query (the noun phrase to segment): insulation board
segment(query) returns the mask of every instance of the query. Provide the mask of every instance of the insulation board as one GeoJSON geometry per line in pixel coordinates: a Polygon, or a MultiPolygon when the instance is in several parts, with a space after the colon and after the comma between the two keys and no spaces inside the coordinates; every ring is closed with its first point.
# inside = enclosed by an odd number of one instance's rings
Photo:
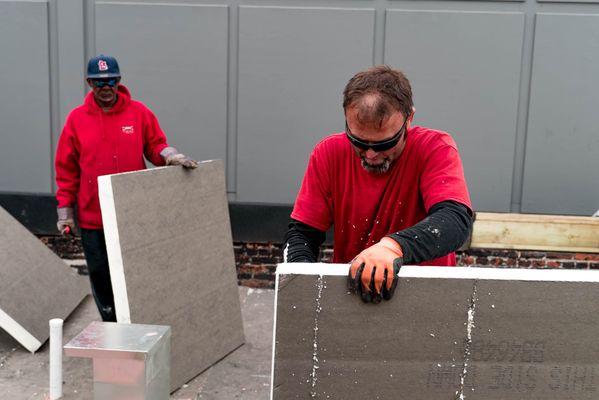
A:
{"type": "Polygon", "coordinates": [[[273,360],[273,378],[271,399],[390,399],[407,398],[415,400],[452,399],[595,399],[599,392],[599,320],[595,315],[599,304],[599,271],[537,270],[495,269],[490,268],[402,267],[396,293],[392,300],[376,304],[365,304],[347,289],[348,264],[280,264],[277,271],[273,360]]]}
{"type": "Polygon", "coordinates": [[[89,292],[89,283],[79,275],[7,212],[0,207],[0,327],[12,336],[29,351],[34,352],[49,338],[48,320],[55,318],[66,319],[89,292]]]}
{"type": "Polygon", "coordinates": [[[163,325],[171,325],[172,332],[171,390],[175,390],[243,344],[244,338],[225,185],[224,168],[221,160],[202,162],[195,170],[187,170],[181,167],[166,167],[99,177],[99,192],[118,322],[163,325]]]}

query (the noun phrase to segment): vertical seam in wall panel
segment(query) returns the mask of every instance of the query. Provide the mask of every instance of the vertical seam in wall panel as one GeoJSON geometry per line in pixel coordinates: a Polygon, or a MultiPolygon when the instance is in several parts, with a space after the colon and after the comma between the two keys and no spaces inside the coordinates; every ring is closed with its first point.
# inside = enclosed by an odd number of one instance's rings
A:
{"type": "Polygon", "coordinates": [[[239,2],[232,2],[228,8],[228,19],[229,23],[228,30],[227,85],[227,110],[226,133],[227,138],[226,143],[226,163],[227,191],[233,195],[233,201],[237,196],[237,175],[238,141],[238,85],[239,79],[238,75],[239,71],[239,2]]]}
{"type": "Polygon", "coordinates": [[[381,65],[385,61],[386,45],[386,31],[387,15],[387,11],[388,7],[386,2],[381,12],[383,14],[381,19],[382,23],[382,37],[381,46],[382,52],[380,60],[381,65]]]}
{"type": "Polygon", "coordinates": [[[521,170],[519,190],[520,190],[519,197],[519,205],[518,212],[522,212],[522,211],[524,180],[524,175],[526,167],[525,163],[526,159],[526,153],[528,136],[529,120],[529,116],[531,99],[532,85],[534,56],[535,42],[537,15],[537,8],[535,7],[532,13],[531,20],[531,39],[530,60],[529,65],[530,69],[528,74],[526,108],[526,117],[523,128],[524,136],[522,139],[522,145],[521,170]]]}
{"type": "Polygon", "coordinates": [[[49,186],[49,190],[52,194],[55,189],[54,152],[56,144],[54,138],[60,130],[59,123],[60,119],[59,112],[59,105],[60,101],[58,80],[59,78],[58,52],[58,20],[57,0],[50,0],[46,3],[47,11],[48,45],[49,87],[49,120],[50,124],[49,128],[50,142],[50,173],[51,181],[49,186]]]}
{"type": "Polygon", "coordinates": [[[525,5],[525,17],[522,47],[522,55],[518,99],[518,104],[513,166],[510,211],[518,213],[522,211],[523,186],[526,150],[526,144],[531,93],[531,89],[533,68],[533,59],[535,28],[536,19],[535,14],[537,9],[535,0],[528,0],[525,5]]]}
{"type": "MultiPolygon", "coordinates": [[[[95,42],[96,38],[95,25],[95,0],[84,0],[83,5],[83,21],[84,25],[83,29],[84,35],[84,58],[83,62],[84,68],[87,68],[87,62],[95,53],[96,44],[95,42]]],[[[87,93],[88,89],[87,85],[84,82],[84,93],[87,93]]],[[[86,72],[84,72],[84,76],[86,76],[86,72]]]]}
{"type": "Polygon", "coordinates": [[[387,3],[383,1],[378,1],[375,3],[374,16],[373,49],[373,65],[382,64],[384,61],[385,31],[386,5],[387,3]]]}
{"type": "Polygon", "coordinates": [[[89,37],[88,28],[89,24],[88,19],[88,6],[89,0],[83,0],[82,4],[83,10],[83,46],[84,68],[88,66],[86,63],[88,55],[88,43],[89,37]]]}

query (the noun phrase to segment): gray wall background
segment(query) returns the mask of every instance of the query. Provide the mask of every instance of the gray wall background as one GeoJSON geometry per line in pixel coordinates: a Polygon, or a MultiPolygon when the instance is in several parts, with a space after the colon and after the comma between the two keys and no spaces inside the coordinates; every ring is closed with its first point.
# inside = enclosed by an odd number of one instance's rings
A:
{"type": "Polygon", "coordinates": [[[0,192],[50,193],[54,190],[53,157],[60,131],[69,110],[80,103],[85,93],[84,70],[87,58],[101,52],[116,55],[121,65],[124,83],[156,113],[172,144],[198,159],[224,158],[227,168],[227,184],[230,200],[246,202],[293,203],[312,146],[325,135],[343,130],[342,89],[354,72],[382,62],[402,69],[412,81],[415,98],[417,124],[450,131],[460,148],[474,205],[477,210],[590,215],[599,207],[599,0],[558,1],[342,0],[99,1],[89,0],[0,0],[0,192]]]}

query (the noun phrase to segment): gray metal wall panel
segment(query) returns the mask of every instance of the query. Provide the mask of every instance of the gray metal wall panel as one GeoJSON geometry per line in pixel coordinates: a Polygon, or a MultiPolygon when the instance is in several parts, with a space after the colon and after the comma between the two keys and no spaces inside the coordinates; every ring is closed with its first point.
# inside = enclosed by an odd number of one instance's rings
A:
{"type": "Polygon", "coordinates": [[[284,6],[273,0],[221,0],[206,4],[209,0],[0,0],[0,49],[4,55],[0,68],[0,177],[0,192],[51,192],[53,185],[53,154],[66,114],[83,99],[85,58],[99,50],[117,54],[134,97],[147,103],[156,113],[172,144],[199,159],[226,158],[229,196],[232,201],[279,203],[293,203],[312,146],[324,136],[343,129],[341,93],[345,83],[356,72],[375,63],[386,62],[405,70],[414,84],[417,123],[449,131],[460,145],[475,209],[489,211],[590,214],[598,207],[597,176],[597,152],[595,114],[597,75],[588,70],[596,64],[597,30],[593,23],[599,15],[599,0],[448,1],[416,2],[381,0],[358,2],[351,0],[286,0],[284,6]],[[567,150],[547,133],[554,125],[571,134],[567,150]],[[549,108],[555,96],[569,100],[560,106],[562,120],[549,108]],[[540,11],[538,31],[535,36],[535,14],[540,11]]]}
{"type": "MultiPolygon", "coordinates": [[[[84,39],[83,2],[79,0],[49,0],[48,6],[49,14],[49,33],[50,99],[51,133],[52,140],[51,147],[52,164],[54,164],[57,144],[67,116],[72,109],[82,103],[85,92],[84,69],[85,60],[84,49],[84,39]]],[[[55,174],[52,170],[52,189],[56,190],[55,174]]]]}
{"type": "Polygon", "coordinates": [[[171,144],[183,152],[197,159],[226,159],[226,124],[228,6],[209,6],[188,4],[102,3],[98,2],[96,6],[96,45],[97,53],[113,54],[119,60],[123,76],[123,83],[129,87],[134,98],[142,101],[154,111],[171,144]]]}
{"type": "MultiPolygon", "coordinates": [[[[485,2],[523,2],[527,0],[484,0],[484,3],[485,2]]],[[[479,5],[483,2],[483,0],[461,0],[462,2],[469,3],[475,3],[475,4],[479,5]]],[[[457,0],[437,0],[437,3],[445,3],[454,2],[457,0]]],[[[547,0],[536,0],[539,1],[549,1],[547,0]]],[[[398,0],[397,2],[398,4],[400,0],[398,0]]],[[[557,1],[559,0],[554,0],[557,1]]]]}
{"type": "Polygon", "coordinates": [[[523,212],[591,215],[599,206],[599,83],[597,76],[599,61],[599,15],[538,14],[537,18],[531,96],[527,142],[523,197],[523,212]]]}
{"type": "Polygon", "coordinates": [[[540,3],[599,3],[599,0],[536,0],[540,3]]]}
{"type": "Polygon", "coordinates": [[[388,10],[386,32],[385,62],[403,70],[411,81],[413,90],[416,110],[415,119],[416,124],[448,131],[458,143],[474,208],[478,210],[509,211],[510,207],[514,152],[524,19],[521,13],[497,13],[388,10]]]}
{"type": "Polygon", "coordinates": [[[357,71],[371,65],[373,54],[374,10],[366,9],[281,8],[241,7],[239,21],[238,180],[238,200],[242,201],[290,203],[294,201],[311,150],[314,144],[326,135],[343,130],[342,89],[349,78],[357,71]]]}
{"type": "Polygon", "coordinates": [[[58,19],[57,23],[59,44],[58,48],[59,76],[60,89],[59,92],[59,104],[60,126],[62,127],[69,112],[75,107],[82,103],[85,92],[85,74],[86,62],[84,54],[84,34],[83,11],[83,2],[80,0],[57,0],[58,10],[58,19]]]}
{"type": "Polygon", "coordinates": [[[46,3],[34,2],[0,2],[0,49],[2,53],[2,60],[0,64],[0,142],[0,191],[50,193],[51,189],[51,143],[49,101],[48,21],[48,8],[46,3]]]}

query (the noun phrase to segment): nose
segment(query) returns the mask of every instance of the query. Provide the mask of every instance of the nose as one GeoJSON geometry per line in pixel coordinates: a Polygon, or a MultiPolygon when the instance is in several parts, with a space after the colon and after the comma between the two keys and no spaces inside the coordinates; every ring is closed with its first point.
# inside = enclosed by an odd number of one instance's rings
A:
{"type": "Polygon", "coordinates": [[[364,156],[368,159],[374,159],[379,154],[370,148],[365,152],[364,156]]]}
{"type": "Polygon", "coordinates": [[[104,86],[100,88],[100,90],[103,93],[113,93],[114,90],[115,89],[107,85],[104,86]]]}

